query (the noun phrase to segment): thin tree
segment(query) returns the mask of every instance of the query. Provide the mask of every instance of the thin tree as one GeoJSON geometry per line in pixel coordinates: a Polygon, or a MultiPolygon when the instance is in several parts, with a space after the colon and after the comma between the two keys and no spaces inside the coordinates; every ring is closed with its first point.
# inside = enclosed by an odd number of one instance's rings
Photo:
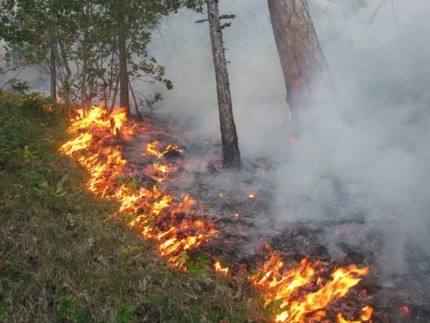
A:
{"type": "Polygon", "coordinates": [[[221,26],[218,5],[218,0],[207,0],[208,19],[209,23],[213,57],[215,70],[218,102],[220,123],[222,142],[222,150],[224,167],[240,167],[241,161],[236,128],[233,116],[232,102],[226,60],[225,55],[225,51],[222,32],[223,26],[221,26]]]}
{"type": "Polygon", "coordinates": [[[306,0],[268,0],[268,5],[274,34],[282,67],[287,91],[287,100],[291,110],[293,118],[298,118],[299,111],[315,103],[316,98],[313,95],[313,91],[317,87],[324,90],[325,94],[332,94],[334,91],[334,87],[326,60],[324,56],[309,12],[308,5],[306,0]]]}
{"type": "MultiPolygon", "coordinates": [[[[98,0],[106,10],[103,10],[103,20],[105,24],[102,29],[108,33],[114,41],[118,57],[119,99],[121,107],[126,108],[127,112],[130,113],[130,85],[132,80],[138,80],[145,76],[151,76],[154,80],[165,83],[167,88],[171,89],[171,81],[164,78],[165,68],[158,64],[155,58],[149,55],[147,47],[151,39],[151,33],[160,21],[162,17],[174,12],[182,7],[196,8],[199,1],[181,0],[148,0],[144,1],[138,0],[130,0],[126,1],[118,0],[98,0]]],[[[108,44],[112,42],[108,37],[102,37],[108,44]]]]}
{"type": "Polygon", "coordinates": [[[56,48],[55,44],[51,44],[50,53],[49,67],[50,73],[50,89],[51,97],[56,103],[57,101],[57,69],[56,48]]]}
{"type": "Polygon", "coordinates": [[[119,28],[120,28],[118,37],[119,59],[119,72],[120,94],[120,106],[126,109],[129,114],[130,112],[129,82],[128,65],[127,60],[128,62],[127,40],[125,26],[126,28],[125,19],[125,15],[120,8],[119,19],[119,28]]]}

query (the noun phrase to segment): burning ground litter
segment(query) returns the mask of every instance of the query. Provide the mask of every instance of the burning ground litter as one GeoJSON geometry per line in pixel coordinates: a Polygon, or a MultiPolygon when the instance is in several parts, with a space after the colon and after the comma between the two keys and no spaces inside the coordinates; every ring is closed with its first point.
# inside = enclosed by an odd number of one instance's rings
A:
{"type": "MultiPolygon", "coordinates": [[[[369,272],[369,268],[353,264],[344,265],[305,258],[289,261],[281,254],[265,244],[257,257],[250,254],[246,262],[241,260],[230,264],[231,259],[224,263],[215,252],[210,252],[212,244],[223,243],[223,235],[219,230],[219,224],[223,220],[205,212],[204,202],[193,198],[187,193],[172,192],[168,183],[188,161],[182,155],[184,148],[170,142],[163,142],[160,137],[169,137],[167,133],[153,131],[150,124],[139,124],[127,119],[125,112],[119,109],[111,115],[101,108],[93,107],[86,116],[82,114],[73,120],[69,129],[72,139],[61,147],[62,152],[78,161],[89,173],[88,189],[98,197],[119,202],[127,224],[146,239],[154,240],[161,256],[176,270],[187,270],[193,256],[204,251],[211,257],[207,264],[222,274],[232,277],[245,273],[250,283],[262,297],[262,310],[266,312],[267,320],[281,322],[309,322],[313,321],[342,322],[365,322],[371,320],[373,311],[366,297],[356,298],[351,296],[353,290],[369,272]],[[142,149],[140,162],[146,164],[142,171],[142,165],[125,159],[124,148],[137,139],[148,138],[146,145],[137,145],[142,149]]],[[[258,198],[258,193],[250,192],[244,199],[253,202],[258,198]]],[[[242,217],[237,212],[233,216],[238,220],[242,217]]],[[[219,197],[223,198],[223,193],[219,192],[219,197]]]]}

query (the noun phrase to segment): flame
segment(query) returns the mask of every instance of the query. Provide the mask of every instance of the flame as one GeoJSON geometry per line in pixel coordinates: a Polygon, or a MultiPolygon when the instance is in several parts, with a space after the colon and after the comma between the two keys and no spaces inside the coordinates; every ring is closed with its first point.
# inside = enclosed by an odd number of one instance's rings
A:
{"type": "MultiPolygon", "coordinates": [[[[172,266],[178,269],[186,269],[186,252],[199,246],[217,233],[214,223],[208,219],[197,215],[196,208],[196,201],[186,194],[179,200],[155,186],[151,189],[143,188],[136,189],[127,186],[124,182],[127,178],[127,163],[123,156],[122,141],[133,136],[135,125],[128,121],[125,110],[117,109],[111,114],[99,107],[93,107],[86,116],[82,111],[78,111],[78,116],[72,121],[68,131],[72,138],[60,148],[61,153],[74,158],[91,174],[87,183],[87,188],[97,196],[110,200],[117,200],[120,204],[120,211],[131,218],[128,224],[131,228],[136,229],[143,237],[155,240],[161,255],[165,257],[172,266]]],[[[148,143],[147,151],[150,156],[160,159],[173,152],[178,153],[183,151],[176,145],[168,145],[163,151],[159,150],[160,142],[148,143]]],[[[153,164],[154,176],[159,183],[169,176],[173,168],[168,165],[156,162],[153,164]]]]}
{"type": "Polygon", "coordinates": [[[281,256],[276,253],[272,253],[269,259],[258,272],[250,277],[252,284],[263,292],[264,306],[268,308],[276,305],[277,309],[274,318],[274,322],[304,322],[308,319],[320,320],[326,316],[325,308],[332,302],[346,296],[350,289],[358,284],[364,276],[368,275],[368,268],[361,269],[354,265],[337,268],[331,275],[331,279],[327,281],[321,278],[323,267],[320,261],[311,262],[305,257],[296,268],[287,268],[284,263],[281,256]]]}
{"type": "Polygon", "coordinates": [[[229,272],[229,268],[228,267],[224,267],[220,262],[221,261],[217,261],[214,263],[214,267],[215,271],[223,275],[227,276],[229,272]]]}
{"type": "MultiPolygon", "coordinates": [[[[198,212],[199,203],[186,193],[180,198],[174,196],[159,186],[160,182],[166,181],[175,169],[174,165],[166,162],[165,157],[172,153],[181,153],[183,150],[177,146],[153,141],[146,145],[146,156],[152,159],[150,168],[147,172],[158,184],[152,187],[131,184],[130,168],[123,154],[123,143],[131,138],[135,132],[136,125],[128,120],[125,110],[117,109],[111,114],[99,107],[94,107],[85,115],[82,110],[78,110],[68,129],[71,139],[60,148],[61,152],[79,162],[89,175],[87,188],[98,197],[118,202],[120,211],[125,217],[128,226],[136,231],[144,238],[154,240],[159,252],[174,269],[187,270],[187,253],[207,242],[218,233],[214,221],[198,212]]],[[[295,269],[285,265],[281,255],[272,252],[270,257],[258,272],[249,277],[252,284],[262,292],[266,308],[276,308],[272,319],[277,322],[304,322],[308,319],[320,321],[327,317],[327,307],[330,303],[347,295],[350,289],[357,285],[368,272],[368,268],[361,269],[354,265],[338,268],[331,273],[330,279],[322,275],[325,266],[319,261],[311,262],[305,257],[295,269]]],[[[365,307],[362,311],[361,320],[366,321],[372,320],[373,308],[365,307]]],[[[213,264],[215,270],[224,275],[229,274],[230,269],[217,261],[213,264]]],[[[341,313],[337,313],[337,322],[346,322],[341,313]]],[[[251,193],[247,198],[256,199],[256,193],[251,193]]],[[[219,196],[224,197],[222,191],[219,196]]]]}
{"type": "Polygon", "coordinates": [[[368,322],[372,319],[373,315],[373,308],[372,308],[369,306],[364,306],[361,311],[361,313],[360,320],[347,320],[343,317],[342,313],[338,313],[337,318],[338,323],[355,323],[368,322]]]}
{"type": "Polygon", "coordinates": [[[365,306],[362,308],[361,315],[361,320],[364,321],[370,321],[372,319],[374,310],[373,309],[373,308],[369,306],[365,306]]]}
{"type": "Polygon", "coordinates": [[[147,155],[155,157],[158,159],[160,159],[171,153],[181,153],[184,151],[178,146],[170,144],[166,146],[164,150],[160,150],[161,143],[158,141],[153,141],[155,142],[148,143],[146,149],[146,151],[147,155]]]}
{"type": "Polygon", "coordinates": [[[152,165],[144,169],[144,173],[146,174],[156,181],[160,183],[165,181],[170,175],[173,171],[174,169],[173,165],[169,164],[162,164],[157,162],[152,165]]]}
{"type": "Polygon", "coordinates": [[[91,134],[89,133],[82,133],[77,137],[73,140],[70,141],[62,146],[61,151],[69,155],[73,154],[74,153],[87,148],[92,139],[93,139],[91,134]]]}

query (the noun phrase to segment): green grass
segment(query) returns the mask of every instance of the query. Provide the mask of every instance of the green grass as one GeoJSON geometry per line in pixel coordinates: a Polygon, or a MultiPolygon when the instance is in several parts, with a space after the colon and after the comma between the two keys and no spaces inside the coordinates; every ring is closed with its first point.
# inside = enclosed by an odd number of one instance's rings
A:
{"type": "Polygon", "coordinates": [[[246,322],[244,301],[235,299],[236,288],[229,282],[206,271],[199,273],[181,273],[173,271],[159,258],[150,242],[144,241],[113,220],[118,209],[117,205],[95,199],[84,189],[86,174],[76,164],[57,153],[59,145],[66,140],[66,120],[58,113],[45,111],[46,101],[36,96],[17,97],[0,92],[0,321],[10,322],[217,322],[224,320],[231,322],[246,322]]]}

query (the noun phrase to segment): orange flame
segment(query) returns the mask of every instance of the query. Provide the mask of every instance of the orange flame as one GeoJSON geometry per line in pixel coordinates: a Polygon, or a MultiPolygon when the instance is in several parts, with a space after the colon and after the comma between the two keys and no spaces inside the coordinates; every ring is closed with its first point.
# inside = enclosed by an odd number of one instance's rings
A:
{"type": "Polygon", "coordinates": [[[74,153],[87,148],[92,139],[93,139],[91,134],[89,133],[82,133],[77,137],[73,140],[70,141],[62,146],[61,151],[69,155],[73,154],[74,153]]]}
{"type": "Polygon", "coordinates": [[[305,322],[306,318],[321,319],[326,316],[325,309],[330,303],[345,296],[351,288],[355,286],[360,282],[362,278],[368,274],[368,268],[361,269],[354,265],[338,268],[331,275],[331,279],[325,283],[320,277],[320,273],[322,265],[320,261],[316,261],[312,263],[306,258],[301,261],[298,267],[294,268],[286,268],[281,256],[273,252],[271,257],[257,273],[250,277],[251,283],[263,292],[264,304],[267,307],[277,305],[276,313],[274,315],[274,321],[279,322],[305,322]],[[304,289],[313,291],[304,293],[304,289]]]}
{"type": "MultiPolygon", "coordinates": [[[[76,159],[89,172],[90,176],[87,186],[90,191],[103,198],[120,202],[120,210],[132,218],[128,225],[141,233],[143,237],[155,240],[161,255],[165,257],[172,266],[179,269],[185,269],[184,258],[184,252],[199,246],[217,233],[215,226],[210,220],[203,221],[197,217],[195,207],[196,202],[187,195],[177,202],[172,196],[160,190],[155,186],[150,190],[145,188],[137,189],[129,188],[123,182],[126,172],[127,162],[124,160],[121,143],[119,138],[126,139],[132,135],[135,126],[128,121],[125,111],[119,109],[110,114],[105,110],[99,107],[93,107],[85,117],[82,112],[77,118],[73,120],[69,128],[72,139],[59,148],[61,152],[76,159]]],[[[159,142],[148,143],[147,151],[150,155],[159,159],[172,152],[183,152],[178,146],[168,145],[163,152],[158,150],[159,142]]],[[[153,166],[159,182],[165,180],[171,171],[171,166],[154,162],[153,166]]]]}
{"type": "MultiPolygon", "coordinates": [[[[72,120],[69,130],[71,139],[60,148],[61,152],[79,162],[89,174],[87,188],[98,197],[119,202],[121,213],[127,216],[128,226],[140,233],[142,237],[154,240],[161,255],[176,269],[185,270],[188,251],[199,247],[217,234],[217,230],[213,221],[197,212],[198,203],[188,195],[177,198],[157,186],[137,188],[133,185],[128,185],[128,164],[124,157],[122,147],[123,141],[132,137],[136,126],[128,120],[125,111],[118,109],[111,114],[99,107],[93,107],[86,115],[78,111],[78,117],[72,120]]],[[[338,268],[331,275],[331,280],[322,279],[321,274],[323,266],[319,261],[311,262],[305,257],[297,268],[287,268],[279,254],[272,253],[269,259],[258,272],[250,277],[252,284],[262,291],[266,308],[276,303],[273,320],[279,322],[303,322],[309,318],[320,322],[327,316],[326,307],[332,302],[345,296],[368,272],[368,268],[361,269],[354,265],[338,268]]],[[[159,161],[171,153],[181,153],[182,149],[174,145],[167,145],[163,150],[161,142],[156,141],[147,144],[146,150],[147,156],[155,159],[152,164],[153,178],[158,182],[165,181],[176,168],[172,165],[159,161]]],[[[361,321],[370,321],[374,312],[369,306],[362,309],[361,321]]],[[[216,260],[214,270],[224,275],[229,274],[229,269],[216,260]]],[[[340,322],[348,322],[339,313],[336,318],[340,322]]],[[[256,193],[252,193],[247,196],[251,199],[256,199],[256,193]]]]}
{"type": "Polygon", "coordinates": [[[159,182],[160,183],[166,180],[169,176],[172,171],[172,167],[173,166],[165,164],[155,163],[152,165],[153,166],[146,169],[145,170],[146,173],[155,180],[159,182]]]}
{"type": "Polygon", "coordinates": [[[153,141],[155,142],[148,143],[146,149],[146,151],[147,155],[155,157],[159,159],[163,158],[164,157],[170,153],[181,153],[184,151],[178,146],[170,144],[163,150],[159,149],[161,145],[159,141],[153,141]]]}
{"type": "Polygon", "coordinates": [[[364,306],[361,311],[361,313],[360,320],[348,320],[343,317],[342,313],[338,313],[337,318],[338,323],[355,323],[368,322],[372,319],[373,315],[373,308],[372,308],[369,306],[364,306]]]}
{"type": "Polygon", "coordinates": [[[214,267],[215,271],[223,275],[227,276],[229,272],[229,268],[227,267],[222,266],[220,262],[221,261],[217,261],[214,263],[214,267]]]}

